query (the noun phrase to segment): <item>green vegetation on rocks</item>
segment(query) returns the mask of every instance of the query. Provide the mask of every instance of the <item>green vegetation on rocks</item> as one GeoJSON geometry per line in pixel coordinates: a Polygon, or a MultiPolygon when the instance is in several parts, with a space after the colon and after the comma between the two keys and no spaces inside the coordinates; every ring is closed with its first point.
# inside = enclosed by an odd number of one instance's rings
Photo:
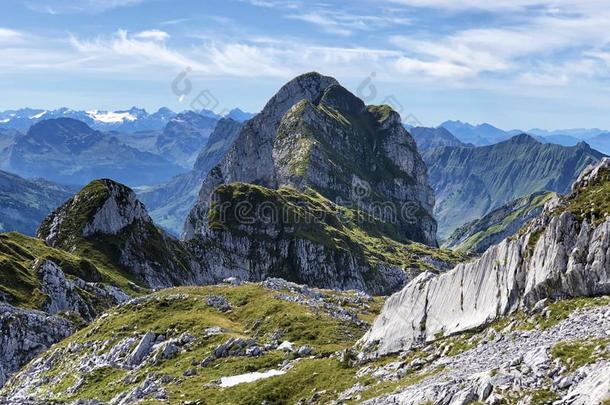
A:
{"type": "Polygon", "coordinates": [[[449,266],[463,260],[464,256],[447,249],[437,249],[418,243],[411,242],[402,237],[395,224],[378,219],[367,213],[357,209],[351,209],[335,204],[311,188],[302,192],[286,187],[275,190],[256,185],[241,183],[233,183],[217,188],[211,209],[208,214],[210,228],[214,230],[231,230],[238,233],[247,224],[251,226],[272,227],[275,232],[267,234],[261,231],[260,238],[278,233],[280,237],[305,239],[334,250],[341,250],[364,257],[370,264],[385,263],[406,268],[434,269],[433,265],[424,258],[431,258],[445,263],[449,266]],[[240,211],[240,207],[246,207],[248,212],[240,211]]]}
{"type": "Polygon", "coordinates": [[[0,234],[0,291],[3,300],[15,306],[32,309],[40,309],[46,298],[41,291],[41,282],[36,272],[36,263],[40,263],[45,260],[50,260],[62,268],[67,277],[77,277],[90,282],[105,282],[122,287],[126,291],[136,293],[131,289],[132,285],[126,275],[116,268],[106,265],[90,255],[78,255],[47,246],[43,241],[16,233],[0,234]]]}

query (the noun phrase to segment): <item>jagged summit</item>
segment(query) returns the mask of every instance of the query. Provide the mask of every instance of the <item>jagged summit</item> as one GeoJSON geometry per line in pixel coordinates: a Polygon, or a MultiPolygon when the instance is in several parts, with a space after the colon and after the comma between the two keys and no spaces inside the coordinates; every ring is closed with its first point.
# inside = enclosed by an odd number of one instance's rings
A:
{"type": "Polygon", "coordinates": [[[73,197],[47,217],[42,223],[37,233],[38,237],[45,240],[51,246],[59,246],[78,236],[87,237],[97,234],[115,235],[128,226],[137,221],[152,223],[151,219],[146,212],[144,205],[138,201],[134,192],[128,187],[109,179],[94,180],[86,186],[73,197]]]}
{"type": "Polygon", "coordinates": [[[312,72],[297,77],[286,84],[268,102],[262,112],[244,125],[233,147],[221,163],[211,170],[201,189],[198,201],[188,218],[185,227],[185,237],[189,239],[206,232],[208,211],[214,189],[220,185],[238,182],[257,184],[274,189],[284,186],[290,186],[302,191],[309,187],[314,189],[327,198],[371,212],[375,203],[391,203],[398,210],[406,204],[411,204],[415,214],[403,222],[400,237],[436,246],[436,224],[431,214],[434,203],[434,195],[427,181],[426,167],[417,151],[414,141],[400,123],[400,116],[388,106],[365,106],[364,102],[339,84],[335,79],[312,72]],[[364,195],[355,200],[353,190],[364,184],[364,195]]]}

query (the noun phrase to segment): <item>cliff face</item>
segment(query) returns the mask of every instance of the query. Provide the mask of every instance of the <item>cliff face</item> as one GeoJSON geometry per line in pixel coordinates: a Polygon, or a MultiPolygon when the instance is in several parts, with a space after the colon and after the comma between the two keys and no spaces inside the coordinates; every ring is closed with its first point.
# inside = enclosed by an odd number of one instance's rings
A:
{"type": "Polygon", "coordinates": [[[369,213],[379,209],[379,204],[386,203],[395,207],[395,212],[409,204],[409,218],[400,218],[402,235],[412,240],[436,246],[435,232],[436,224],[431,214],[434,203],[433,193],[427,182],[426,167],[416,149],[414,141],[401,125],[399,115],[386,106],[365,106],[363,102],[339,85],[334,79],[313,73],[298,77],[287,84],[269,101],[261,113],[244,125],[233,147],[219,165],[212,170],[204,182],[196,205],[187,219],[185,235],[188,240],[205,233],[207,214],[214,189],[220,185],[235,182],[257,184],[273,189],[283,186],[291,186],[302,192],[307,187],[313,188],[325,197],[341,205],[358,208],[369,213]]]}
{"type": "Polygon", "coordinates": [[[218,187],[213,194],[211,207],[208,213],[208,225],[203,236],[187,242],[191,251],[208,273],[218,278],[233,276],[245,280],[259,281],[273,276],[314,286],[337,289],[354,289],[376,294],[387,294],[398,289],[422,271],[444,269],[459,261],[462,257],[449,251],[433,248],[401,238],[399,227],[382,221],[363,211],[343,207],[332,202],[310,187],[301,192],[293,188],[283,187],[276,190],[244,183],[234,183],[218,187]]]}
{"type": "Polygon", "coordinates": [[[610,221],[608,217],[610,210],[607,197],[610,190],[610,159],[604,159],[599,165],[584,172],[575,184],[571,195],[563,199],[556,199],[548,203],[543,214],[524,229],[521,235],[491,247],[480,259],[459,265],[451,271],[441,275],[423,274],[388,299],[380,316],[362,341],[364,346],[381,354],[404,350],[449,335],[481,327],[520,308],[531,308],[540,300],[610,294],[610,221]]]}

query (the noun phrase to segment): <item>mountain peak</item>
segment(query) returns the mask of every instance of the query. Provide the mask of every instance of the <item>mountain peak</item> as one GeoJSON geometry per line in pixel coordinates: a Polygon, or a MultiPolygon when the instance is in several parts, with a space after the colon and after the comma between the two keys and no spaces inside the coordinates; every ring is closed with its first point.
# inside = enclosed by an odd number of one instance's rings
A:
{"type": "Polygon", "coordinates": [[[268,101],[263,110],[264,115],[272,115],[276,117],[275,119],[279,120],[283,114],[297,102],[304,99],[314,102],[318,102],[321,98],[327,88],[333,85],[339,85],[338,81],[332,77],[324,76],[316,72],[309,72],[296,77],[287,83],[268,101]]]}
{"type": "Polygon", "coordinates": [[[321,104],[325,104],[336,109],[336,110],[350,114],[357,114],[363,111],[365,108],[365,103],[342,86],[338,84],[334,84],[325,89],[320,102],[321,104]]]}
{"type": "Polygon", "coordinates": [[[523,133],[522,133],[511,138],[507,141],[515,144],[539,144],[540,142],[530,135],[523,133]]]}
{"type": "Polygon", "coordinates": [[[81,237],[88,237],[98,233],[110,235],[115,235],[128,226],[137,221],[151,223],[152,221],[148,215],[143,204],[137,200],[135,193],[128,187],[109,179],[101,179],[92,181],[82,189],[73,197],[47,217],[42,223],[38,231],[38,237],[45,240],[51,246],[64,246],[81,237]]]}

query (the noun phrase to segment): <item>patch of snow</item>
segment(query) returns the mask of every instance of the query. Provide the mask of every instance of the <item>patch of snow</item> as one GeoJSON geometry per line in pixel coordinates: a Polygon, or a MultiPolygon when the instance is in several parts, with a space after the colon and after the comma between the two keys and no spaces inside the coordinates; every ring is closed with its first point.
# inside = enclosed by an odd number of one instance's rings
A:
{"type": "Polygon", "coordinates": [[[0,120],[0,123],[6,123],[10,121],[12,119],[8,118],[6,119],[4,119],[0,120]]]}
{"type": "Polygon", "coordinates": [[[138,118],[128,112],[123,112],[119,113],[115,112],[111,112],[94,110],[91,110],[86,112],[91,118],[97,121],[105,123],[119,123],[127,121],[134,121],[138,118]]]}
{"type": "Polygon", "coordinates": [[[46,111],[44,111],[40,113],[29,117],[31,119],[36,119],[40,118],[45,115],[48,111],[44,110],[46,111]]]}
{"type": "Polygon", "coordinates": [[[220,387],[226,388],[227,387],[231,387],[243,383],[248,383],[263,379],[270,378],[270,377],[282,375],[286,373],[285,371],[277,370],[270,370],[263,372],[254,372],[228,377],[221,377],[220,387]]]}

